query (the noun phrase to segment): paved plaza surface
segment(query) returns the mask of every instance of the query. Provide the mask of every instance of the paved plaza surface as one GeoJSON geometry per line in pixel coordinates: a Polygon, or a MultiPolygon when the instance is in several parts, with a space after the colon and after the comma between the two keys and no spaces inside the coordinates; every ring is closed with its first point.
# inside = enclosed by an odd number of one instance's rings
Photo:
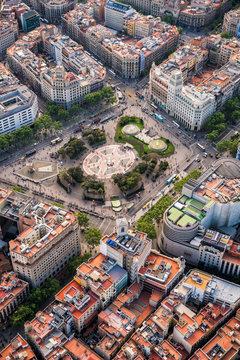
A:
{"type": "Polygon", "coordinates": [[[134,164],[135,156],[133,150],[127,145],[107,145],[99,148],[90,153],[85,159],[83,163],[83,169],[88,175],[95,176],[100,179],[106,179],[111,178],[112,175],[119,173],[123,173],[127,171],[134,164]]]}
{"type": "Polygon", "coordinates": [[[29,160],[27,164],[19,170],[19,171],[15,173],[21,177],[21,178],[28,179],[36,183],[40,182],[41,181],[46,180],[52,177],[55,177],[58,173],[58,167],[57,163],[45,161],[41,161],[35,160],[33,161],[29,160]]]}

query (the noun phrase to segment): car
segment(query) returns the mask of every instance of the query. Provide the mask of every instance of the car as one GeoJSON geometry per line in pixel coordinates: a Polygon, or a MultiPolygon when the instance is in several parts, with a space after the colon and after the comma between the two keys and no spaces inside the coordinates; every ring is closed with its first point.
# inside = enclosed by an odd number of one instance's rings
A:
{"type": "Polygon", "coordinates": [[[202,161],[198,158],[197,161],[198,162],[202,161]]]}
{"type": "Polygon", "coordinates": [[[207,158],[207,155],[209,154],[205,153],[203,155],[204,158],[207,158]]]}
{"type": "Polygon", "coordinates": [[[209,153],[209,155],[212,159],[213,158],[213,154],[209,153]]]}

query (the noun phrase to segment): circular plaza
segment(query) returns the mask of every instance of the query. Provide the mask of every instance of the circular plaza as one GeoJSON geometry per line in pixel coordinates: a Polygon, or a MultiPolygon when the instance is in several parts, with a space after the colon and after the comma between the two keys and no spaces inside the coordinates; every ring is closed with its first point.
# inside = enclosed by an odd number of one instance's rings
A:
{"type": "Polygon", "coordinates": [[[93,151],[84,159],[83,164],[83,169],[85,173],[91,176],[95,176],[100,179],[107,179],[111,178],[114,174],[126,172],[133,164],[135,160],[134,152],[131,147],[132,146],[127,144],[123,145],[109,145],[103,146],[93,151]]]}

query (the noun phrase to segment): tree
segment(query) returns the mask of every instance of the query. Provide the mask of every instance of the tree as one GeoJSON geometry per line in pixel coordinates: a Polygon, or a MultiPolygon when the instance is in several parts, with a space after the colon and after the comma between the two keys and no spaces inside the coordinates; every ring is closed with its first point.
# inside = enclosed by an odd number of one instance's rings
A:
{"type": "Polygon", "coordinates": [[[58,112],[58,119],[61,120],[67,120],[69,116],[69,112],[67,110],[63,109],[59,109],[58,112]]]}
{"type": "Polygon", "coordinates": [[[47,113],[44,113],[40,118],[40,119],[43,124],[43,128],[46,130],[51,128],[52,126],[52,120],[51,116],[47,113]]]}
{"type": "Polygon", "coordinates": [[[151,223],[145,221],[141,221],[139,220],[136,227],[138,231],[141,231],[147,234],[147,236],[151,239],[155,239],[157,236],[154,223],[153,222],[151,223]]]}
{"type": "Polygon", "coordinates": [[[183,31],[183,29],[180,25],[178,28],[179,35],[180,34],[181,35],[183,31]]]}
{"type": "Polygon", "coordinates": [[[109,99],[113,97],[114,96],[114,92],[110,86],[107,86],[103,87],[101,91],[102,91],[102,94],[104,98],[108,98],[109,99]]]}
{"type": "Polygon", "coordinates": [[[235,124],[240,118],[240,111],[238,110],[234,110],[236,111],[233,111],[230,118],[231,122],[231,123],[235,124]]]}
{"type": "Polygon", "coordinates": [[[68,172],[71,176],[76,182],[81,183],[83,181],[84,177],[82,169],[78,166],[79,167],[72,167],[67,170],[68,172]]]}
{"type": "Polygon", "coordinates": [[[59,121],[55,121],[54,123],[53,121],[53,126],[56,131],[60,131],[62,128],[62,123],[59,121]]]}
{"type": "Polygon", "coordinates": [[[213,130],[212,132],[207,135],[207,139],[211,141],[212,141],[216,140],[219,135],[219,132],[217,130],[213,130]]]}
{"type": "Polygon", "coordinates": [[[146,162],[142,162],[138,164],[134,169],[135,172],[139,172],[140,174],[144,174],[148,167],[147,163],[146,162]]]}
{"type": "Polygon", "coordinates": [[[168,14],[164,14],[166,15],[163,15],[162,20],[163,21],[169,24],[173,24],[174,23],[174,19],[172,15],[168,14]]]}
{"type": "Polygon", "coordinates": [[[102,239],[102,234],[101,230],[95,227],[92,227],[86,231],[85,237],[88,244],[89,244],[92,250],[94,246],[98,246],[100,242],[101,237],[102,239]]]}
{"type": "Polygon", "coordinates": [[[88,227],[89,221],[89,219],[87,215],[81,212],[78,212],[77,215],[78,220],[80,227],[84,227],[84,228],[88,227]]]}
{"type": "Polygon", "coordinates": [[[113,104],[117,101],[117,98],[114,96],[108,99],[108,103],[113,104]]]}
{"type": "Polygon", "coordinates": [[[71,111],[70,109],[71,113],[72,114],[77,114],[81,113],[83,109],[78,105],[76,104],[71,106],[71,111]]]}
{"type": "Polygon", "coordinates": [[[12,324],[15,326],[23,326],[26,321],[32,319],[34,316],[34,311],[30,308],[32,307],[28,306],[21,305],[14,314],[11,319],[12,324]]]}
{"type": "Polygon", "coordinates": [[[224,140],[220,142],[217,145],[217,150],[221,152],[223,152],[229,149],[231,144],[231,141],[229,140],[224,140]]]}
{"type": "Polygon", "coordinates": [[[227,33],[228,32],[222,32],[221,35],[222,39],[223,38],[229,39],[233,37],[232,35],[227,33]]]}
{"type": "Polygon", "coordinates": [[[51,115],[57,114],[59,109],[61,108],[53,102],[48,100],[47,99],[46,104],[48,113],[51,115]]]}
{"type": "Polygon", "coordinates": [[[181,193],[182,191],[182,189],[185,183],[190,179],[192,179],[197,180],[200,175],[201,175],[201,171],[197,170],[192,170],[187,176],[174,184],[174,190],[177,192],[181,193]]]}
{"type": "Polygon", "coordinates": [[[217,112],[208,119],[205,124],[205,128],[209,134],[209,132],[211,132],[216,129],[216,125],[220,124],[225,122],[225,115],[223,113],[217,112]]]}

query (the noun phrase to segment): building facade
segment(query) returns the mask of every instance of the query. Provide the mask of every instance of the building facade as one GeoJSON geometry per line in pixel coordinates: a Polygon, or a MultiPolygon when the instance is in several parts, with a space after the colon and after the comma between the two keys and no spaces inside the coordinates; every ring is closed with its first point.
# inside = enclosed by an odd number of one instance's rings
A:
{"type": "Polygon", "coordinates": [[[1,275],[0,282],[0,293],[1,291],[0,300],[0,324],[7,320],[12,313],[17,309],[18,305],[22,303],[27,297],[29,293],[29,284],[26,282],[18,278],[18,276],[13,272],[8,272],[10,273],[5,273],[1,275]]]}
{"type": "Polygon", "coordinates": [[[227,33],[234,36],[239,36],[239,32],[240,20],[240,9],[235,9],[237,10],[232,10],[225,14],[224,19],[222,30],[227,33]]]}
{"type": "Polygon", "coordinates": [[[62,210],[60,208],[46,204],[39,203],[34,206],[29,206],[26,210],[24,215],[31,219],[32,224],[19,234],[16,239],[9,241],[11,259],[14,271],[18,273],[20,277],[27,280],[34,287],[43,285],[46,279],[56,276],[66,265],[68,260],[72,257],[80,254],[79,228],[77,219],[75,215],[72,211],[62,210]]]}
{"type": "Polygon", "coordinates": [[[131,8],[131,6],[120,3],[113,1],[108,1],[106,4],[104,9],[105,13],[105,26],[109,27],[116,30],[121,31],[123,30],[123,18],[135,12],[135,10],[131,8]]]}

